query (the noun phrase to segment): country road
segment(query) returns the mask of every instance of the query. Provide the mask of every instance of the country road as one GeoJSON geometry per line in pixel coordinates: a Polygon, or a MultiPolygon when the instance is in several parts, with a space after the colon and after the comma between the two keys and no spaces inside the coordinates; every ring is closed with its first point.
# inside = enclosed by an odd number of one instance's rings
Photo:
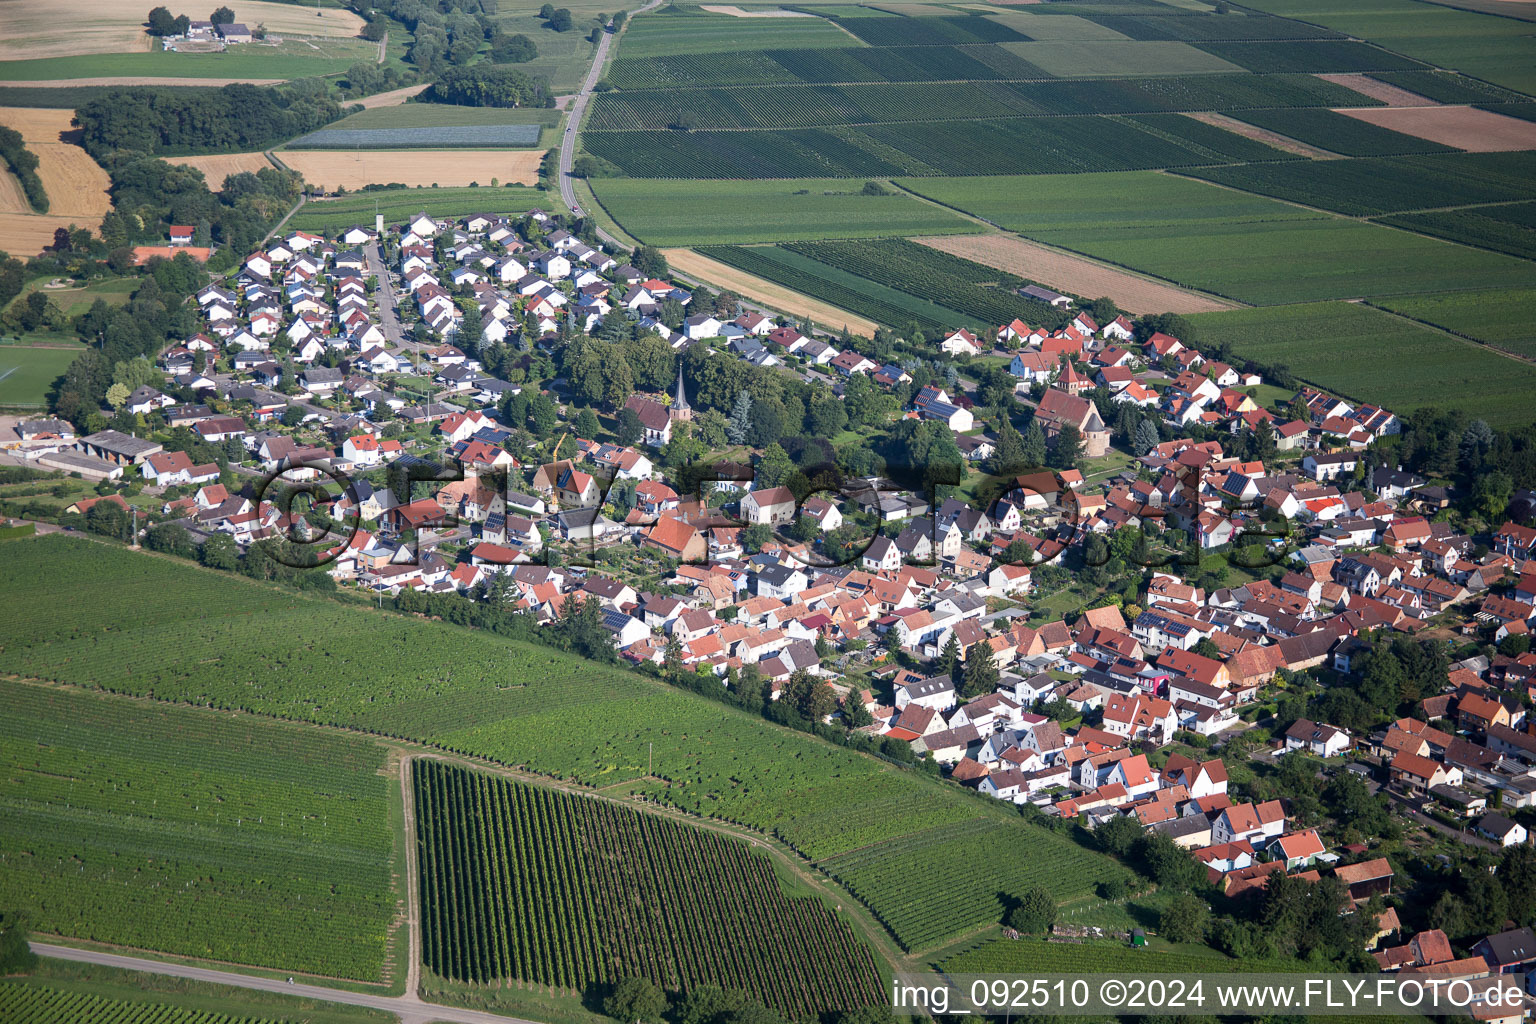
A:
{"type": "MultiPolygon", "coordinates": [[[[570,106],[561,143],[558,171],[559,186],[562,200],[568,209],[579,216],[583,213],[575,197],[572,172],[577,134],[593,90],[600,76],[610,48],[618,34],[611,31],[604,31],[587,75],[570,106]]],[[[646,4],[632,14],[639,14],[659,6],[664,0],[649,0],[646,4]]],[[[615,238],[598,227],[597,234],[602,240],[611,244],[619,244],[615,238]]]]}
{"type": "Polygon", "coordinates": [[[417,854],[414,797],[411,775],[412,769],[412,755],[405,753],[400,762],[407,889],[406,896],[408,931],[407,956],[408,966],[405,990],[406,997],[419,998],[420,966],[423,948],[421,929],[419,887],[419,868],[417,854]]]}
{"type": "Polygon", "coordinates": [[[398,1015],[402,1024],[429,1024],[434,1021],[449,1024],[537,1024],[523,1019],[476,1010],[460,1009],[422,1002],[412,995],[390,997],[303,984],[289,984],[283,979],[258,977],[211,969],[168,963],[109,953],[31,942],[31,949],[40,956],[168,976],[380,1010],[398,1015]]]}

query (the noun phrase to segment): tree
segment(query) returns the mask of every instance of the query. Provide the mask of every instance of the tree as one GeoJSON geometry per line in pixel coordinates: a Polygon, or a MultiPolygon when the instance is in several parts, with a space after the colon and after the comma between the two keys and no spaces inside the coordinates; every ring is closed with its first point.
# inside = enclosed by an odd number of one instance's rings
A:
{"type": "Polygon", "coordinates": [[[1208,927],[1210,914],[1208,904],[1191,893],[1176,893],[1164,907],[1159,917],[1159,927],[1162,937],[1178,943],[1203,941],[1208,927]]]}
{"type": "Polygon", "coordinates": [[[955,632],[951,630],[950,635],[944,646],[934,667],[934,675],[947,675],[954,679],[961,665],[961,648],[955,632]]]}
{"type": "Polygon", "coordinates": [[[604,1013],[613,1018],[631,1024],[661,1024],[667,1005],[666,996],[660,988],[645,978],[625,977],[618,982],[603,1003],[604,1013]]]}
{"type": "Polygon", "coordinates": [[[981,639],[967,648],[962,694],[968,698],[992,692],[997,688],[999,673],[990,643],[981,639]]]}
{"type": "Polygon", "coordinates": [[[577,415],[573,425],[577,435],[585,439],[594,439],[600,431],[600,425],[596,415],[590,408],[585,408],[577,415]]]}
{"type": "Polygon", "coordinates": [[[106,399],[109,405],[115,410],[121,410],[126,406],[130,393],[130,389],[122,383],[113,383],[106,391],[106,399]]]}
{"type": "Polygon", "coordinates": [[[620,411],[617,418],[616,431],[618,441],[621,446],[631,446],[638,442],[643,435],[644,431],[643,424],[638,415],[634,410],[627,407],[620,411]]]}
{"type": "Polygon", "coordinates": [[[1023,934],[1040,934],[1048,932],[1055,923],[1057,916],[1057,908],[1054,898],[1048,890],[1041,887],[1032,887],[1021,894],[1008,911],[1004,923],[1009,927],[1023,934]]]}
{"type": "Polygon", "coordinates": [[[157,6],[150,10],[148,16],[148,33],[157,36],[167,36],[175,34],[175,18],[165,6],[157,6]]]}
{"type": "Polygon", "coordinates": [[[225,571],[232,571],[238,566],[238,552],[233,537],[223,533],[216,533],[209,536],[201,545],[199,551],[199,560],[204,566],[225,571]]]}
{"type": "Polygon", "coordinates": [[[636,248],[631,255],[631,264],[638,270],[649,277],[662,277],[668,275],[669,267],[666,258],[659,248],[649,245],[643,245],[636,248]]]}
{"type": "Polygon", "coordinates": [[[574,23],[572,14],[569,9],[561,8],[553,12],[547,22],[547,26],[556,32],[564,32],[570,30],[574,23]]]}
{"type": "Polygon", "coordinates": [[[1123,858],[1129,855],[1139,838],[1143,833],[1143,829],[1134,815],[1117,815],[1097,826],[1092,833],[1093,839],[1105,851],[1115,856],[1123,858]]]}
{"type": "Polygon", "coordinates": [[[753,402],[751,396],[746,390],[742,390],[736,398],[727,427],[727,436],[731,443],[739,445],[746,443],[752,427],[751,417],[753,402]]]}
{"type": "Polygon", "coordinates": [[[547,440],[558,423],[558,413],[553,402],[547,394],[540,392],[534,396],[530,403],[529,414],[537,437],[547,440]]]}
{"type": "Polygon", "coordinates": [[[1014,476],[1033,466],[1028,462],[1024,447],[1023,439],[1008,419],[1004,416],[999,432],[998,441],[992,461],[991,471],[997,476],[1014,476]]]}
{"type": "Polygon", "coordinates": [[[28,943],[26,921],[15,911],[0,912],[0,976],[30,972],[36,967],[38,958],[31,950],[28,943]]]}
{"type": "Polygon", "coordinates": [[[1083,442],[1081,433],[1075,425],[1068,423],[1062,425],[1054,451],[1053,465],[1060,469],[1070,469],[1077,468],[1083,456],[1083,442]]]}
{"type": "Polygon", "coordinates": [[[1144,456],[1160,443],[1160,434],[1151,419],[1143,419],[1137,425],[1133,436],[1132,447],[1138,456],[1144,456]]]}
{"type": "Polygon", "coordinates": [[[235,14],[233,10],[226,6],[220,6],[214,10],[210,17],[210,21],[215,25],[221,25],[234,23],[235,19],[235,14]]]}
{"type": "Polygon", "coordinates": [[[194,557],[197,547],[192,543],[189,533],[182,524],[174,522],[156,524],[148,530],[145,539],[145,546],[152,550],[187,558],[194,557]]]}
{"type": "Polygon", "coordinates": [[[1488,423],[1480,418],[1471,422],[1463,433],[1458,448],[1460,468],[1469,475],[1477,473],[1482,467],[1495,442],[1494,434],[1488,423]]]}
{"type": "Polygon", "coordinates": [[[1037,420],[1032,419],[1022,437],[1023,460],[1028,467],[1039,467],[1045,464],[1047,453],[1047,446],[1043,429],[1037,420]]]}

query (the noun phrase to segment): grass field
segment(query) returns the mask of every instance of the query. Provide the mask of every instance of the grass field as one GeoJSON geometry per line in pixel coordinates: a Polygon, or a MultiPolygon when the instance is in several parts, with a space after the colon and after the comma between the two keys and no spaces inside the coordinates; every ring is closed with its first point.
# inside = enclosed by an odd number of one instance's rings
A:
{"type": "Polygon", "coordinates": [[[306,203],[288,224],[295,229],[319,232],[335,231],[359,224],[371,227],[376,211],[384,216],[386,224],[398,223],[419,212],[448,217],[484,212],[520,215],[534,208],[555,210],[559,202],[541,190],[518,185],[490,188],[488,180],[479,187],[389,189],[306,203]]]}
{"type": "Polygon", "coordinates": [[[377,44],[359,40],[340,39],[311,45],[290,39],[279,46],[248,44],[220,53],[179,53],[159,51],[136,53],[111,53],[15,60],[0,62],[0,81],[28,82],[113,77],[278,80],[338,74],[359,60],[374,60],[377,55],[377,44]]]}
{"type": "MultiPolygon", "coordinates": [[[[0,6],[0,60],[147,51],[152,41],[144,30],[144,13],[135,5],[122,4],[119,0],[71,0],[68,18],[60,18],[60,6],[50,0],[8,0],[0,6]]],[[[263,23],[273,35],[297,33],[306,35],[356,37],[364,21],[351,11],[334,8],[320,10],[264,0],[242,0],[235,10],[239,20],[251,26],[263,23]]],[[[193,13],[172,5],[173,13],[193,13]]]]}
{"type": "MultiPolygon", "coordinates": [[[[941,783],[631,673],[484,633],[307,597],[162,559],[56,535],[0,546],[0,572],[8,582],[0,601],[0,671],[320,722],[324,721],[407,737],[592,785],[632,783],[636,795],[765,830],[814,860],[978,817],[997,822],[1016,849],[1065,854],[1062,839],[1021,822],[1011,809],[969,796],[941,783]],[[101,593],[134,592],[135,601],[102,602],[101,593]]],[[[1087,894],[1090,874],[1115,868],[1091,850],[1072,847],[1075,876],[1044,879],[1065,901],[1087,894]]],[[[943,906],[942,894],[915,889],[872,891],[867,898],[876,914],[906,905],[943,906]]],[[[918,880],[966,861],[968,848],[957,835],[930,847],[918,880]]]]}
{"type": "Polygon", "coordinates": [[[701,53],[808,47],[839,47],[864,45],[858,40],[824,18],[789,18],[743,19],[724,14],[692,13],[673,13],[664,11],[635,18],[626,28],[620,48],[626,57],[642,57],[678,53],[701,53]]]}
{"type": "Polygon", "coordinates": [[[613,179],[593,179],[593,189],[608,212],[630,235],[652,244],[667,246],[886,236],[897,234],[935,234],[978,231],[980,227],[947,210],[905,195],[861,196],[862,182],[836,179],[796,179],[752,182],[613,179]]]}
{"type": "Polygon", "coordinates": [[[1284,364],[1299,378],[1358,401],[1373,402],[1401,413],[1424,407],[1461,408],[1500,426],[1531,422],[1530,394],[1536,393],[1536,367],[1357,303],[1329,302],[1200,314],[1192,317],[1204,336],[1228,342],[1234,354],[1265,364],[1284,364]]]}
{"type": "Polygon", "coordinates": [[[55,379],[63,374],[77,353],[71,349],[8,346],[0,350],[0,405],[41,406],[45,401],[47,392],[55,379]]]}
{"type": "MultiPolygon", "coordinates": [[[[22,301],[32,291],[41,290],[48,296],[49,300],[71,318],[87,311],[96,299],[100,298],[113,305],[120,305],[127,302],[129,296],[141,283],[137,278],[108,278],[92,281],[82,286],[59,288],[46,288],[49,278],[39,277],[27,283],[12,304],[22,301]]],[[[47,344],[74,347],[81,346],[73,332],[59,335],[41,333],[30,335],[23,339],[23,345],[31,338],[47,339],[47,344]]]]}
{"type": "Polygon", "coordinates": [[[163,952],[360,980],[378,980],[384,967],[386,938],[397,904],[391,876],[391,781],[384,775],[385,749],[369,741],[203,711],[8,682],[0,690],[7,713],[0,722],[0,758],[6,768],[0,786],[1,901],[30,915],[36,931],[163,952]]]}
{"type": "Polygon", "coordinates": [[[1240,301],[1259,305],[1379,295],[1404,295],[1430,291],[1479,290],[1536,286],[1536,266],[1520,260],[1362,222],[1331,219],[1270,222],[1257,231],[1251,224],[1196,224],[1144,232],[1133,227],[1030,231],[1033,238],[1240,301]]]}
{"type": "Polygon", "coordinates": [[[1536,358],[1536,336],[1531,329],[1531,311],[1536,308],[1536,289],[1512,289],[1506,291],[1447,293],[1372,299],[1374,303],[1402,314],[1531,358],[1536,358]]]}
{"type": "Polygon", "coordinates": [[[1202,224],[1258,224],[1270,221],[1318,220],[1322,215],[1271,200],[1209,185],[1178,176],[1146,171],[1139,172],[1009,176],[946,177],[899,180],[900,186],[944,204],[984,218],[1008,230],[1031,232],[1056,229],[1122,228],[1139,230],[1163,227],[1187,228],[1202,224]]]}

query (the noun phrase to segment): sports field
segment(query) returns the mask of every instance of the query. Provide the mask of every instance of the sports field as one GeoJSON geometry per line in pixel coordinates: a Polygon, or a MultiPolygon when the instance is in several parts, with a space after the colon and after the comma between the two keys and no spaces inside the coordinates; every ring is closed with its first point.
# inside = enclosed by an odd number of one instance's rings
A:
{"type": "Polygon", "coordinates": [[[593,190],[609,213],[631,234],[645,242],[664,246],[767,242],[797,239],[841,238],[979,231],[980,226],[940,207],[882,187],[893,194],[870,196],[861,194],[864,182],[844,179],[794,179],[757,182],[660,180],[602,178],[591,180],[593,190]]]}
{"type": "Polygon", "coordinates": [[[0,406],[41,407],[53,382],[62,375],[78,353],[76,349],[15,346],[0,346],[0,406]]]}
{"type": "Polygon", "coordinates": [[[1466,410],[1499,427],[1530,423],[1530,396],[1536,392],[1536,366],[1357,303],[1328,302],[1200,314],[1192,317],[1204,337],[1219,338],[1230,344],[1233,353],[1265,365],[1283,364],[1297,377],[1338,392],[1356,401],[1372,402],[1401,413],[1427,406],[1466,410]]]}

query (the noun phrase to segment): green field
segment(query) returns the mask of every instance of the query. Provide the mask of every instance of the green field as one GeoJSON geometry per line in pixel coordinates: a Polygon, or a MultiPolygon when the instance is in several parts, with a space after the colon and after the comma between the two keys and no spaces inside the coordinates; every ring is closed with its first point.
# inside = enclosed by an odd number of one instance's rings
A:
{"type": "Polygon", "coordinates": [[[421,211],[436,216],[452,217],[484,212],[518,216],[533,208],[552,210],[558,207],[558,201],[539,189],[515,185],[492,188],[488,186],[479,187],[395,189],[355,194],[337,199],[308,202],[288,223],[292,229],[318,232],[335,232],[357,224],[372,229],[375,211],[384,216],[386,225],[400,222],[421,211]]]}
{"type": "Polygon", "coordinates": [[[627,57],[642,57],[678,53],[701,53],[786,48],[860,46],[860,41],[827,20],[819,17],[746,19],[704,12],[681,13],[664,8],[659,12],[635,18],[627,27],[621,42],[621,51],[627,57]]]}
{"type": "MultiPolygon", "coordinates": [[[[397,906],[391,874],[391,782],[384,774],[385,750],[370,741],[241,718],[18,683],[0,683],[0,756],[6,769],[0,787],[0,903],[27,913],[40,932],[163,952],[359,980],[378,980],[384,967],[386,937],[397,906]]],[[[36,541],[6,544],[5,562],[31,555],[36,541]]],[[[144,663],[144,655],[122,663],[121,672],[135,674],[144,663]]],[[[7,618],[27,619],[10,593],[7,618]]]]}
{"type": "Polygon", "coordinates": [[[0,1019],[27,1024],[75,1024],[86,1020],[94,1024],[267,1024],[263,1021],[193,1011],[157,1004],[108,999],[29,985],[0,982],[0,1019]]]}
{"type": "Polygon", "coordinates": [[[1007,49],[1057,77],[1113,77],[1227,73],[1241,72],[1241,68],[1217,56],[1183,42],[1173,41],[1093,40],[1051,40],[1008,44],[1007,49]]]}
{"type": "Polygon", "coordinates": [[[1372,299],[1374,303],[1417,320],[1421,320],[1465,336],[1532,358],[1536,358],[1536,333],[1531,328],[1532,310],[1536,308],[1536,290],[1513,289],[1505,291],[1448,293],[1372,299]]]}
{"type": "Polygon", "coordinates": [[[1368,223],[1331,219],[1268,223],[1258,232],[1249,224],[1198,224],[1149,232],[1120,228],[1029,231],[1032,238],[1171,280],[1180,284],[1257,305],[1425,292],[1536,286],[1536,266],[1507,256],[1464,247],[1368,223]]]}
{"type": "MultiPolygon", "coordinates": [[[[1020,821],[1011,808],[977,800],[944,784],[628,672],[490,634],[313,599],[187,565],[56,535],[0,545],[0,572],[8,582],[0,602],[0,672],[339,725],[410,738],[591,785],[630,783],[633,794],[767,831],[813,860],[979,818],[997,822],[1018,850],[1062,851],[1061,839],[1020,821]],[[101,593],[132,592],[136,600],[103,602],[101,593]]],[[[1084,878],[1111,868],[1102,855],[1072,847],[1080,873],[1048,880],[1062,900],[1080,897],[1092,890],[1084,878]]],[[[866,898],[877,915],[912,906],[942,907],[945,897],[916,884],[912,890],[870,892],[866,898]]],[[[914,884],[966,861],[969,849],[959,837],[931,846],[914,884]]]]}
{"type": "Polygon", "coordinates": [[[1527,202],[1379,218],[1381,222],[1482,248],[1490,249],[1529,259],[1536,258],[1536,203],[1527,202]]]}
{"type": "Polygon", "coordinates": [[[1360,39],[1364,39],[1437,66],[1456,70],[1520,92],[1536,93],[1536,44],[1529,24],[1515,19],[1465,11],[1414,0],[1248,0],[1245,5],[1265,12],[1316,23],[1360,39]]]}
{"type": "Polygon", "coordinates": [[[792,1020],[811,1021],[825,1013],[882,1002],[882,977],[874,958],[842,917],[816,896],[786,897],[770,859],[739,838],[603,801],[524,784],[423,758],[412,765],[421,866],[424,961],[437,975],[459,981],[492,982],[506,978],[578,991],[626,977],[645,977],[667,990],[690,990],[707,983],[743,991],[792,1020]],[[803,959],[782,956],[791,947],[802,951],[803,959]]]}
{"type": "Polygon", "coordinates": [[[936,201],[986,219],[1006,229],[1028,233],[1056,229],[1118,228],[1139,230],[1162,227],[1186,228],[1202,224],[1258,224],[1270,221],[1318,220],[1326,216],[1271,200],[1172,175],[1144,172],[1005,176],[943,177],[900,180],[899,185],[936,201]]]}
{"type": "Polygon", "coordinates": [[[1372,402],[1401,413],[1428,406],[1464,409],[1500,427],[1531,422],[1530,396],[1536,392],[1536,367],[1363,305],[1331,302],[1197,314],[1191,317],[1203,336],[1228,342],[1234,354],[1266,365],[1283,364],[1297,377],[1357,401],[1372,402]]]}
{"type": "Polygon", "coordinates": [[[405,103],[396,105],[366,109],[328,125],[326,129],[378,129],[459,126],[534,124],[552,126],[558,123],[562,112],[553,109],[476,107],[431,103],[405,103]]]}
{"type": "Polygon", "coordinates": [[[338,74],[360,60],[374,61],[378,53],[377,44],[358,39],[317,40],[318,51],[296,40],[276,46],[242,45],[221,53],[179,53],[160,51],[136,53],[111,53],[0,62],[0,81],[36,81],[115,76],[147,76],[198,79],[291,79],[338,74]]]}
{"type": "MultiPolygon", "coordinates": [[[[47,288],[50,277],[38,277],[26,283],[20,294],[12,302],[12,306],[24,300],[30,292],[40,290],[67,316],[71,318],[87,311],[98,297],[112,305],[120,305],[127,302],[129,295],[142,283],[137,277],[110,277],[93,280],[84,285],[61,288],[47,288]]],[[[71,343],[75,337],[71,334],[59,337],[61,343],[71,343]]],[[[0,94],[0,100],[6,99],[4,94],[0,94]]]]}
{"type": "Polygon", "coordinates": [[[954,213],[905,195],[861,196],[862,182],[834,179],[809,179],[748,182],[615,179],[593,179],[592,188],[608,212],[629,234],[648,243],[666,246],[766,242],[799,239],[870,237],[897,234],[938,234],[980,231],[980,227],[954,213]]]}
{"type": "Polygon", "coordinates": [[[55,379],[62,375],[79,352],[73,347],[51,348],[7,346],[0,348],[0,405],[39,406],[45,402],[47,393],[55,379]]]}

